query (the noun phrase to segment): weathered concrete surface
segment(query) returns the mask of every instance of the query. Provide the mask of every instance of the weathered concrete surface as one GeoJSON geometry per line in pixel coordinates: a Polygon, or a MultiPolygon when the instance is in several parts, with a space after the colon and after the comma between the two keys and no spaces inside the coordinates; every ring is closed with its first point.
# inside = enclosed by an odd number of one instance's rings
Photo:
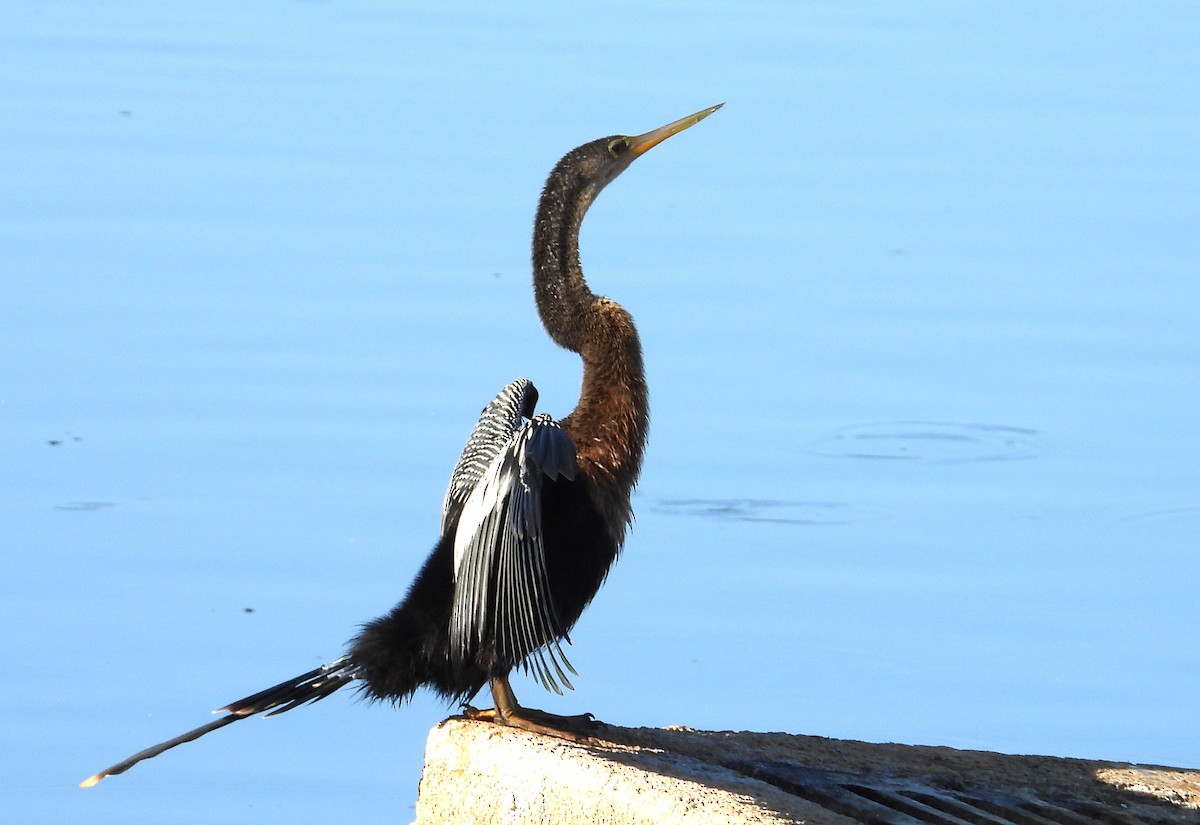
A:
{"type": "Polygon", "coordinates": [[[1128,825],[1200,824],[1200,771],[1047,757],[1017,756],[943,748],[855,742],[785,734],[709,732],[678,728],[664,729],[604,727],[593,743],[580,745],[490,724],[453,718],[431,730],[417,807],[418,825],[446,823],[750,823],[804,822],[813,825],[856,825],[861,823],[1034,822],[1128,825]]]}

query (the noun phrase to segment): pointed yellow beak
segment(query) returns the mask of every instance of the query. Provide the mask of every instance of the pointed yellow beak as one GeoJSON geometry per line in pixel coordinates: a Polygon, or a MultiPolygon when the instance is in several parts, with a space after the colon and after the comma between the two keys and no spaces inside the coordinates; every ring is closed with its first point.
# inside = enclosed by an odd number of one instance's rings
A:
{"type": "Polygon", "coordinates": [[[721,103],[641,135],[628,138],[630,150],[633,157],[639,156],[668,138],[694,125],[721,108],[725,104],[721,103]]]}

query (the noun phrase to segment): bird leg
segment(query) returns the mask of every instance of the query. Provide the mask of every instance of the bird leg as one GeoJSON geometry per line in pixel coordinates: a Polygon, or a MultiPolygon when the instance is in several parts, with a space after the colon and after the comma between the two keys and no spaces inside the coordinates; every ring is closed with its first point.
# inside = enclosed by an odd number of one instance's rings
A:
{"type": "Polygon", "coordinates": [[[565,717],[536,709],[519,706],[507,676],[490,678],[489,683],[495,708],[482,710],[466,706],[464,714],[467,718],[511,726],[532,732],[578,742],[585,741],[588,737],[585,731],[595,731],[602,725],[591,713],[565,717]]]}

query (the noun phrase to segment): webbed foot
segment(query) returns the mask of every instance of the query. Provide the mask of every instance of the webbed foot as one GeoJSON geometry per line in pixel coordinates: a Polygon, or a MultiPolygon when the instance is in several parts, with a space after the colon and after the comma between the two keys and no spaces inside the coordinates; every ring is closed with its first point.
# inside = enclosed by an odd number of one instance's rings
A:
{"type": "Polygon", "coordinates": [[[469,719],[505,725],[574,742],[584,742],[605,726],[590,713],[568,716],[555,714],[533,708],[525,708],[518,704],[506,678],[492,678],[491,689],[496,707],[488,709],[477,709],[467,704],[463,704],[463,716],[469,719]]]}

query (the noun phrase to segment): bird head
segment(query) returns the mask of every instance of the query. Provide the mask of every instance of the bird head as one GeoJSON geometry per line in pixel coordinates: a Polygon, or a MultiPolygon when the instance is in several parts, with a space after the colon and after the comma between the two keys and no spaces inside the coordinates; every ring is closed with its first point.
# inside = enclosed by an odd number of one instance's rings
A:
{"type": "Polygon", "coordinates": [[[725,104],[719,104],[637,136],[615,135],[592,141],[577,148],[563,158],[561,164],[572,167],[579,180],[587,187],[585,202],[590,203],[602,189],[629,167],[633,161],[660,143],[699,122],[725,104]]]}

